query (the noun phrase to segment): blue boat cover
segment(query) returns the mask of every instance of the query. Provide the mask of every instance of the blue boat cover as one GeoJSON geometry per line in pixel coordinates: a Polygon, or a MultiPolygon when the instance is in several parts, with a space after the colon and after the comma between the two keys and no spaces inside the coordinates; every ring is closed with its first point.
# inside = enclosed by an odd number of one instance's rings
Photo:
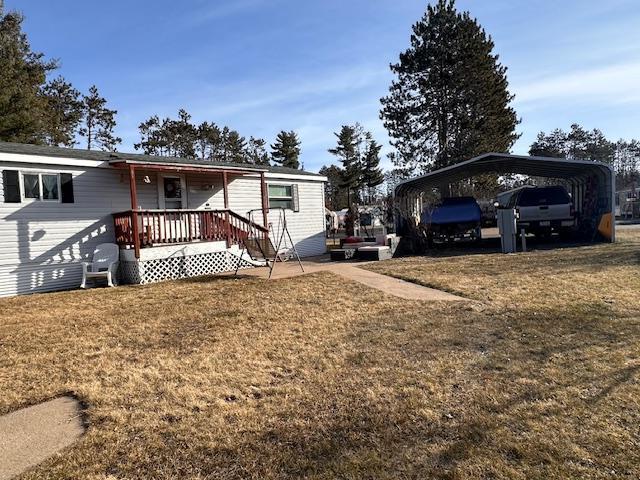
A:
{"type": "Polygon", "coordinates": [[[442,225],[446,224],[480,222],[481,218],[481,210],[476,200],[472,197],[453,197],[442,199],[440,204],[435,209],[430,216],[428,210],[423,211],[421,218],[423,224],[427,224],[442,225]]]}

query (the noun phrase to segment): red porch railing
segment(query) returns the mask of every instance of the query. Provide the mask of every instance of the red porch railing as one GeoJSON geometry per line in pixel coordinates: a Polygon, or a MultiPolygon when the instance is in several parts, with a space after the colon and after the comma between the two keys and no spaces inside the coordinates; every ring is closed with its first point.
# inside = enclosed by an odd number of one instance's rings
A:
{"type": "Polygon", "coordinates": [[[252,232],[262,238],[266,238],[268,234],[268,229],[252,222],[246,218],[228,209],[222,210],[130,210],[113,214],[115,230],[116,243],[122,247],[134,248],[138,252],[140,248],[151,246],[202,241],[226,241],[228,247],[239,244],[252,232]]]}

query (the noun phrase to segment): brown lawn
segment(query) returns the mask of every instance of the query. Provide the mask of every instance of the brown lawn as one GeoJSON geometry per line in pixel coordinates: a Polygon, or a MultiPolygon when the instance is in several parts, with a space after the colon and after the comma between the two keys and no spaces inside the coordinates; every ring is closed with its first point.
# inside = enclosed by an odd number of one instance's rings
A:
{"type": "Polygon", "coordinates": [[[275,281],[222,277],[131,287],[19,297],[0,300],[0,414],[71,391],[87,404],[88,433],[72,448],[28,473],[24,478],[195,478],[199,479],[264,478],[639,478],[640,464],[640,235],[626,230],[618,244],[511,255],[475,255],[447,258],[409,258],[379,263],[368,268],[422,283],[439,286],[474,300],[458,304],[412,302],[388,297],[328,273],[275,281]]]}

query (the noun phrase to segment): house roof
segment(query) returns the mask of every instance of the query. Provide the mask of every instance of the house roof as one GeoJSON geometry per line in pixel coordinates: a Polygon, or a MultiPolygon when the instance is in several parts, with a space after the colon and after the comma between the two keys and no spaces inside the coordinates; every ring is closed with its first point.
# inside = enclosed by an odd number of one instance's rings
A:
{"type": "Polygon", "coordinates": [[[231,162],[220,162],[203,159],[159,156],[120,152],[110,152],[81,149],[65,148],[42,145],[37,145],[7,142],[0,142],[0,153],[5,153],[44,156],[85,160],[92,160],[111,163],[109,164],[127,163],[155,165],[178,166],[184,167],[191,166],[207,169],[239,169],[245,171],[266,172],[280,174],[322,177],[322,175],[306,171],[283,167],[246,164],[231,162]]]}
{"type": "Polygon", "coordinates": [[[609,165],[598,162],[545,157],[515,155],[502,153],[489,153],[437,170],[433,171],[421,176],[403,181],[397,185],[395,191],[396,195],[425,191],[430,188],[434,188],[483,173],[494,173],[503,174],[512,173],[551,178],[574,179],[580,179],[590,175],[596,175],[605,179],[605,186],[608,190],[612,188],[611,182],[613,177],[612,169],[609,165]]]}

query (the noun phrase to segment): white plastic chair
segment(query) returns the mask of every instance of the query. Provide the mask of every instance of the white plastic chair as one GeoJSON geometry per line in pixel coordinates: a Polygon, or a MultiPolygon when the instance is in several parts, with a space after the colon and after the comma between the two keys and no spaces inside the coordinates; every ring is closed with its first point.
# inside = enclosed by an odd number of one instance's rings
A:
{"type": "Polygon", "coordinates": [[[119,248],[116,244],[108,243],[104,243],[97,246],[94,252],[92,262],[82,262],[83,268],[83,279],[80,288],[86,288],[86,283],[87,279],[105,278],[109,287],[117,285],[117,279],[116,275],[119,262],[119,248]]]}

